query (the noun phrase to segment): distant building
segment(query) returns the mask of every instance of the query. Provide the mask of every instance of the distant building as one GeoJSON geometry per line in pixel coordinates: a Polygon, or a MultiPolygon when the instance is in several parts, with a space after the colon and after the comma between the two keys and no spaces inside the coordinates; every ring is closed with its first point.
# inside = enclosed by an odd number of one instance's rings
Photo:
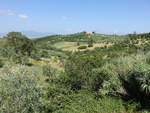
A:
{"type": "Polygon", "coordinates": [[[93,35],[95,33],[91,32],[86,32],[86,35],[93,35]]]}

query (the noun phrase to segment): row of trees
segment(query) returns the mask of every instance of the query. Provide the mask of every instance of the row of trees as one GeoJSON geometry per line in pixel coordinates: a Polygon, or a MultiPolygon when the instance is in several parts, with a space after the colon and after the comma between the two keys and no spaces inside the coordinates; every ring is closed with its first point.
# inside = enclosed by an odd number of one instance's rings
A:
{"type": "Polygon", "coordinates": [[[136,34],[136,32],[135,32],[134,34],[130,34],[128,35],[131,39],[135,40],[136,39],[150,39],[150,33],[149,33],[136,34]]]}

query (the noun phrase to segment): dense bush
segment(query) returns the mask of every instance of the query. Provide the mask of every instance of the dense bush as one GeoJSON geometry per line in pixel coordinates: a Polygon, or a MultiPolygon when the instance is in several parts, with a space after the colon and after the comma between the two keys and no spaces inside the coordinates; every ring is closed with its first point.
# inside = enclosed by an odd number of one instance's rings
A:
{"type": "Polygon", "coordinates": [[[117,59],[118,61],[117,71],[118,73],[123,86],[123,87],[128,95],[132,98],[133,98],[141,102],[142,105],[146,105],[150,104],[150,65],[146,63],[146,59],[144,55],[136,55],[134,56],[126,57],[119,59],[117,59]]]}
{"type": "Polygon", "coordinates": [[[93,47],[94,40],[91,38],[89,38],[88,45],[88,47],[93,47]]]}
{"type": "Polygon", "coordinates": [[[88,47],[86,46],[82,46],[78,47],[78,49],[86,49],[88,47]]]}
{"type": "Polygon", "coordinates": [[[92,73],[92,69],[101,67],[105,62],[105,61],[102,56],[102,55],[97,53],[93,54],[89,54],[88,52],[84,54],[82,54],[78,53],[73,55],[69,57],[66,63],[65,67],[66,77],[64,81],[66,82],[64,83],[71,87],[71,89],[75,90],[79,90],[83,88],[87,89],[91,89],[91,81],[93,77],[92,73]]]}
{"type": "Polygon", "coordinates": [[[46,95],[44,97],[44,101],[45,99],[44,104],[44,109],[45,113],[51,113],[56,111],[60,109],[62,109],[66,106],[65,105],[69,104],[72,100],[69,96],[69,94],[71,94],[70,90],[66,89],[66,87],[63,87],[61,84],[61,86],[55,83],[55,86],[54,84],[50,84],[50,85],[46,90],[46,95]]]}
{"type": "Polygon", "coordinates": [[[12,47],[6,47],[4,48],[0,48],[0,56],[10,59],[10,60],[15,59],[16,54],[14,48],[12,47]]]}
{"type": "Polygon", "coordinates": [[[0,59],[0,68],[3,67],[4,63],[2,59],[0,59]]]}
{"type": "Polygon", "coordinates": [[[88,44],[88,47],[93,47],[93,44],[88,44]]]}
{"type": "Polygon", "coordinates": [[[149,51],[146,55],[146,61],[149,65],[150,63],[150,53],[149,51]]]}
{"type": "Polygon", "coordinates": [[[30,73],[25,69],[27,68],[20,66],[22,67],[11,69],[9,68],[11,67],[5,68],[5,72],[1,73],[0,76],[0,86],[1,84],[0,91],[0,112],[3,113],[41,113],[40,108],[41,107],[42,107],[41,92],[41,88],[37,85],[35,77],[32,73],[30,73]]]}
{"type": "Polygon", "coordinates": [[[77,46],[80,46],[80,42],[77,42],[77,46]]]}
{"type": "Polygon", "coordinates": [[[103,96],[110,95],[116,95],[122,91],[123,90],[122,87],[121,83],[119,79],[118,74],[115,70],[115,66],[114,65],[110,63],[106,63],[105,65],[100,68],[94,69],[92,71],[94,76],[93,77],[94,81],[92,82],[93,86],[93,89],[99,92],[99,94],[103,96]]]}
{"type": "Polygon", "coordinates": [[[43,71],[43,75],[47,76],[48,77],[48,81],[51,82],[52,82],[56,79],[60,72],[56,69],[51,67],[51,66],[47,64],[48,65],[45,65],[42,67],[43,71]]]}
{"type": "Polygon", "coordinates": [[[87,92],[81,92],[77,94],[73,94],[69,95],[67,99],[65,99],[65,103],[68,103],[66,104],[61,108],[56,110],[54,113],[129,113],[127,112],[131,113],[134,112],[135,109],[137,105],[136,103],[130,104],[125,102],[118,98],[108,97],[103,98],[99,99],[95,99],[95,98],[94,94],[87,92]],[[123,106],[126,104],[127,107],[123,106]]]}

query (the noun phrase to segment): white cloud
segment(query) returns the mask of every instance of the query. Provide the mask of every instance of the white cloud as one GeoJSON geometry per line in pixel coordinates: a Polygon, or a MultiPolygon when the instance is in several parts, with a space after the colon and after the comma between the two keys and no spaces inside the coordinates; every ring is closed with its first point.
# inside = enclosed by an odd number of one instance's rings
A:
{"type": "Polygon", "coordinates": [[[27,15],[23,14],[18,14],[18,17],[25,19],[29,18],[28,17],[27,15]]]}
{"type": "Polygon", "coordinates": [[[65,21],[71,20],[71,17],[66,16],[62,16],[61,19],[65,21]]]}
{"type": "Polygon", "coordinates": [[[29,16],[25,14],[20,14],[15,12],[11,10],[0,9],[0,14],[2,15],[15,16],[16,16],[23,19],[27,19],[29,16]]]}

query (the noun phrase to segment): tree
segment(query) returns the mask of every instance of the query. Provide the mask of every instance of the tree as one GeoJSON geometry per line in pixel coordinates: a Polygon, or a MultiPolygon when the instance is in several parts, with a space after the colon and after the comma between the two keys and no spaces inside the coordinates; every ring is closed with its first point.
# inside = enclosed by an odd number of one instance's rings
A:
{"type": "Polygon", "coordinates": [[[33,51],[35,54],[36,50],[34,44],[32,41],[33,40],[28,39],[25,35],[21,35],[23,34],[19,32],[11,32],[7,34],[4,38],[6,40],[5,49],[2,54],[4,54],[2,55],[18,63],[24,63],[27,58],[27,57],[32,56],[33,51]]]}
{"type": "Polygon", "coordinates": [[[8,46],[14,47],[15,51],[16,54],[20,54],[30,56],[32,51],[34,50],[34,46],[33,42],[24,35],[21,34],[23,33],[17,32],[12,32],[8,33],[6,37],[3,38],[6,38],[8,42],[7,41],[8,46]]]}
{"type": "Polygon", "coordinates": [[[78,40],[77,45],[78,46],[80,46],[80,42],[78,40]]]}
{"type": "Polygon", "coordinates": [[[91,38],[89,38],[88,45],[88,47],[93,47],[94,40],[91,38]]]}
{"type": "Polygon", "coordinates": [[[0,113],[41,113],[40,108],[42,108],[43,104],[41,103],[43,103],[41,95],[42,89],[38,86],[35,75],[27,70],[27,68],[23,66],[18,67],[12,70],[10,66],[4,68],[5,72],[0,73],[0,81],[1,85],[0,90],[0,113]]]}

